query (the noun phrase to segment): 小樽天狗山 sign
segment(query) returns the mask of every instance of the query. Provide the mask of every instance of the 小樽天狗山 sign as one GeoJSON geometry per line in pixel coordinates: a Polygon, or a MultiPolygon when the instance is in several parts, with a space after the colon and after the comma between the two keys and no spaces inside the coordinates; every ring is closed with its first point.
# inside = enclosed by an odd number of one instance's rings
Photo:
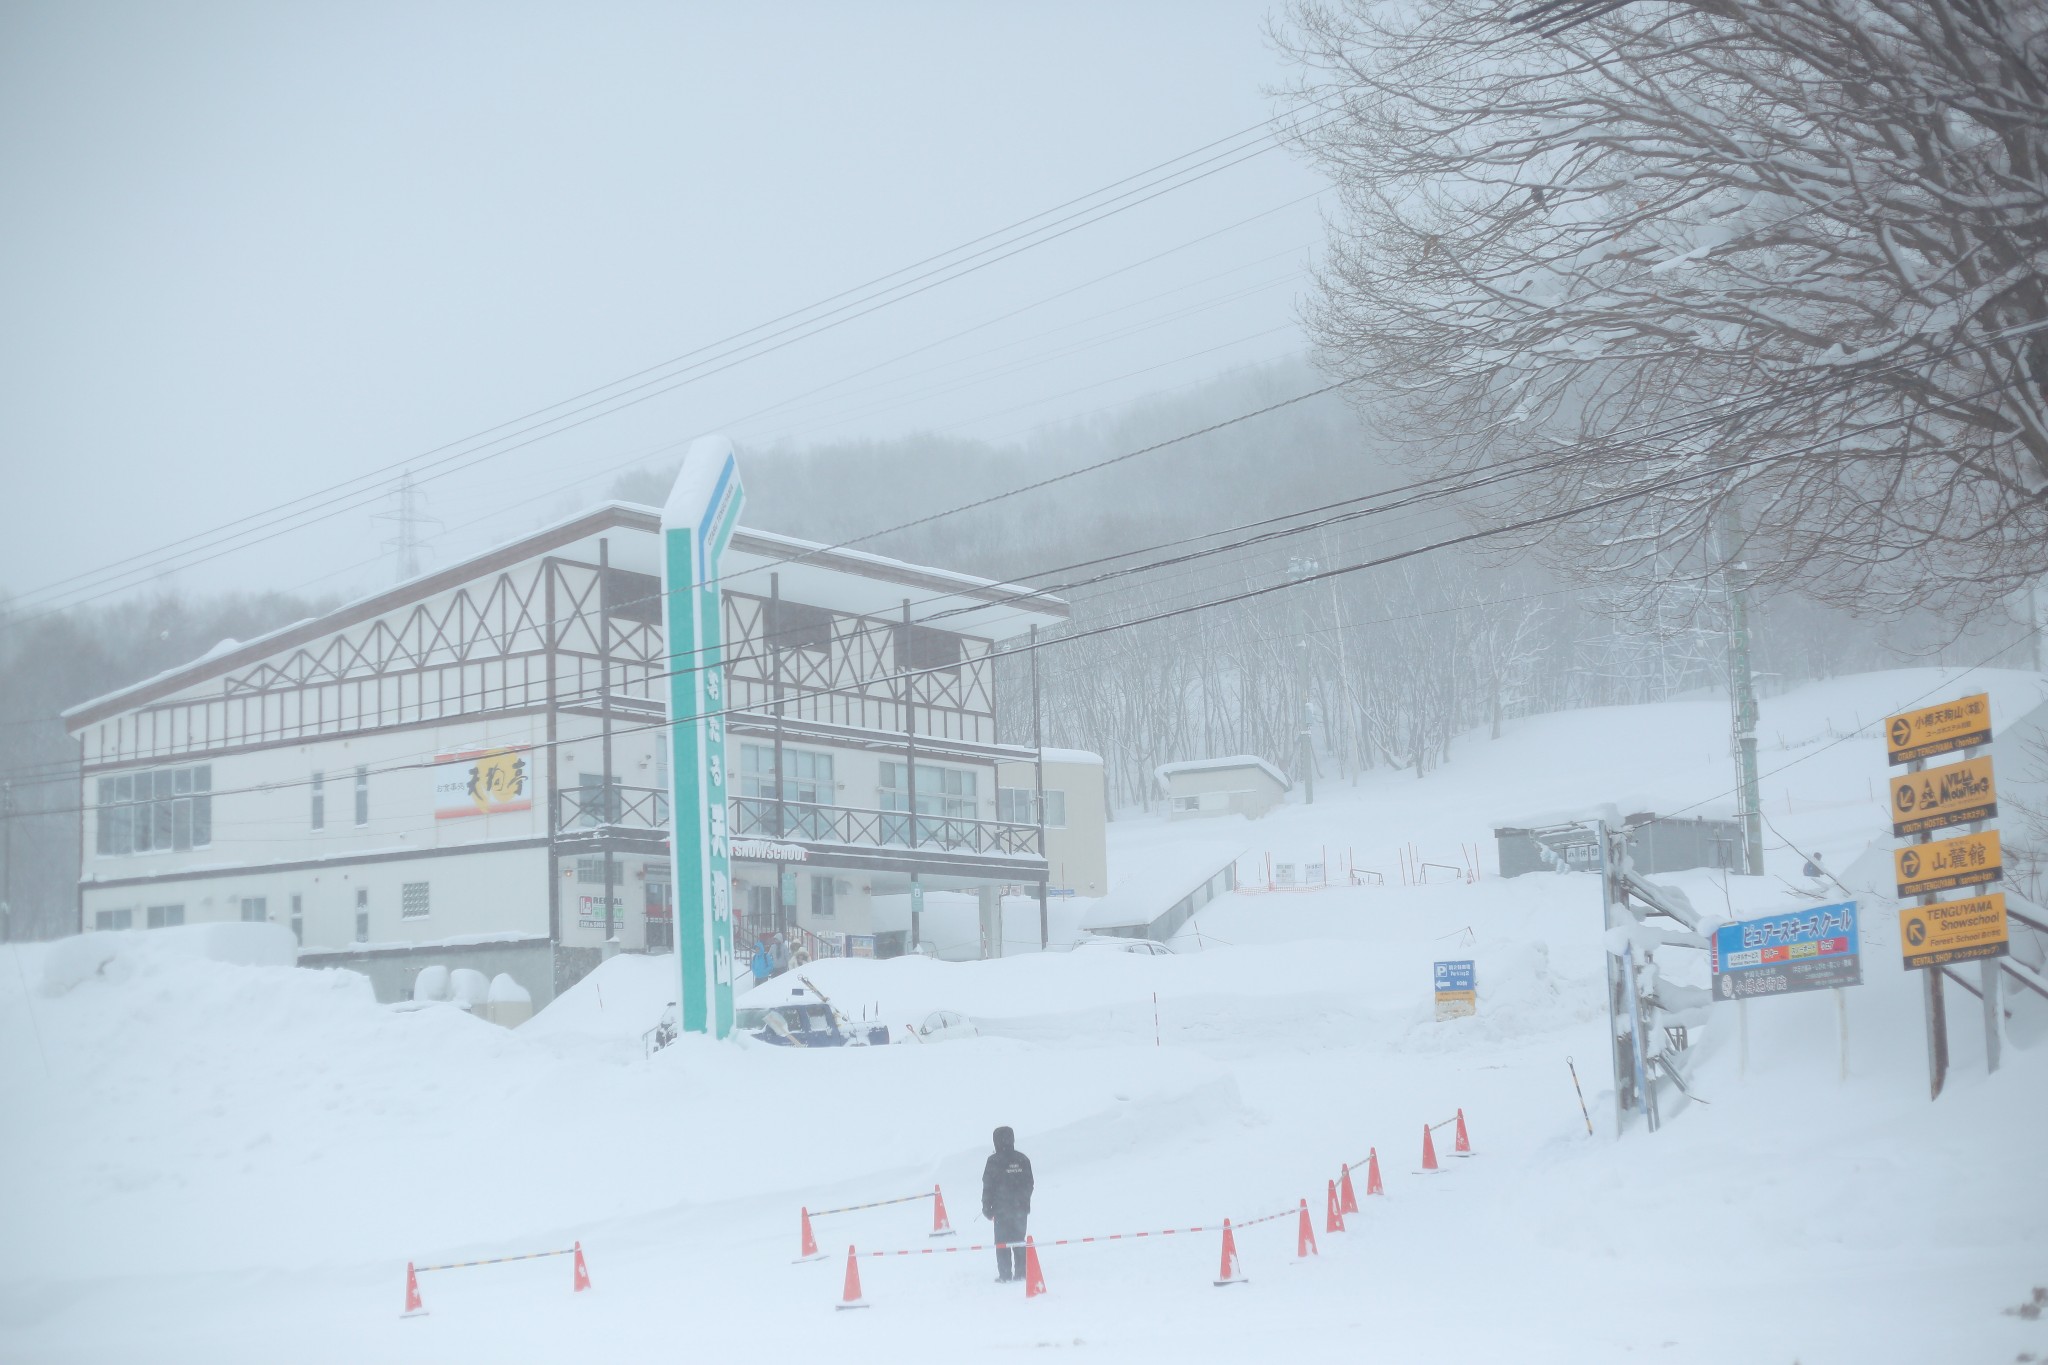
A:
{"type": "Polygon", "coordinates": [[[2005,900],[2001,892],[1907,908],[1898,911],[1903,965],[1907,970],[1942,966],[1956,962],[2004,956],[2010,951],[2005,900]]]}
{"type": "Polygon", "coordinates": [[[1999,836],[1994,830],[1924,843],[1910,844],[1894,850],[1896,891],[1900,897],[1927,895],[1966,886],[1980,885],[2002,879],[2002,855],[1999,836]]]}
{"type": "Polygon", "coordinates": [[[1434,977],[1436,1016],[1439,1020],[1476,1015],[1476,982],[1474,960],[1451,960],[1434,962],[1434,977]]]}
{"type": "Polygon", "coordinates": [[[1986,744],[1992,739],[1989,694],[1976,694],[1934,706],[1887,717],[1885,724],[1888,763],[1898,764],[1986,744]]]}
{"type": "Polygon", "coordinates": [[[690,445],[662,513],[664,618],[666,627],[676,959],[680,975],[680,1028],[722,1039],[732,1033],[734,972],[730,842],[727,818],[726,694],[724,690],[722,562],[744,499],[732,443],[722,436],[704,436],[690,445]]]}
{"type": "Polygon", "coordinates": [[[521,746],[436,755],[433,764],[436,819],[451,819],[530,810],[532,803],[526,748],[521,746]]]}
{"type": "Polygon", "coordinates": [[[1861,984],[1857,902],[1848,901],[1719,925],[1711,942],[1713,991],[1716,999],[1739,999],[1861,984]]]}
{"type": "Polygon", "coordinates": [[[1892,778],[1890,782],[1893,835],[1904,837],[1960,824],[1992,819],[1997,815],[1997,796],[1992,760],[1988,755],[1892,778]]]}

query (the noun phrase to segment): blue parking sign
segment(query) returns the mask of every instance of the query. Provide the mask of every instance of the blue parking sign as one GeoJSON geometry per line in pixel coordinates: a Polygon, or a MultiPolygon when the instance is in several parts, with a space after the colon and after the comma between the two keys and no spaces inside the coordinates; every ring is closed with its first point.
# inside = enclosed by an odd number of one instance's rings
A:
{"type": "Polygon", "coordinates": [[[1439,1020],[1476,1014],[1476,976],[1473,960],[1435,961],[1434,973],[1436,1016],[1439,1020]]]}

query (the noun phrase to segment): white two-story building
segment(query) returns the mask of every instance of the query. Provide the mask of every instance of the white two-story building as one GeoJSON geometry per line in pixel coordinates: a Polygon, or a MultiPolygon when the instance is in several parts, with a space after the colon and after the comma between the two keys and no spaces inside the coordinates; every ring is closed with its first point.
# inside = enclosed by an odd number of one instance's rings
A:
{"type": "MultiPolygon", "coordinates": [[[[672,945],[665,685],[658,512],[616,502],[385,592],[248,642],[228,642],[193,663],[71,709],[64,717],[82,752],[84,821],[79,913],[82,932],[247,918],[289,925],[303,960],[365,970],[384,999],[403,997],[420,968],[437,963],[512,974],[543,1005],[612,951],[660,951],[672,945]]],[[[996,643],[1066,619],[1066,604],[1030,590],[741,528],[727,552],[723,590],[733,845],[737,952],[743,961],[757,935],[782,932],[816,952],[901,952],[909,935],[875,937],[871,899],[921,888],[976,892],[999,922],[1002,886],[1045,886],[1043,813],[999,801],[997,771],[1020,787],[1035,751],[997,743],[996,643]]]]}

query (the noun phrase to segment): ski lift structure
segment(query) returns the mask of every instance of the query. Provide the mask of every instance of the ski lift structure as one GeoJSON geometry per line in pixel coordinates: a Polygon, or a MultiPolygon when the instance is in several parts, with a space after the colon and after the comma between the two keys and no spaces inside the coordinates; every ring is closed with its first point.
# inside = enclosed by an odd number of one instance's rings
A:
{"type": "Polygon", "coordinates": [[[1670,953],[1709,951],[1699,915],[1679,890],[1650,883],[1636,873],[1630,858],[1630,829],[1599,821],[1595,829],[1603,891],[1604,939],[1617,1135],[1626,1130],[1630,1113],[1638,1112],[1651,1133],[1661,1127],[1663,1108],[1659,1085],[1685,1100],[1696,1099],[1684,1075],[1691,1030],[1705,1021],[1712,998],[1711,990],[1672,979],[1670,953]]]}

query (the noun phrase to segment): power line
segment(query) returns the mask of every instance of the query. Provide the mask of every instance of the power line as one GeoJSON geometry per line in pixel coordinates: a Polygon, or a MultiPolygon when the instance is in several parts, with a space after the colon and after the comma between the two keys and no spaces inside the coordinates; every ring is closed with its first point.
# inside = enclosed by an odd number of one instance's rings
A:
{"type": "MultiPolygon", "coordinates": [[[[1281,146],[1288,132],[1263,123],[1266,133],[1252,142],[1180,166],[1200,154],[1238,140],[1255,129],[1241,131],[984,236],[605,385],[432,450],[414,460],[428,478],[442,477],[609,415],[906,300],[1215,175],[1281,146]],[[1146,181],[1098,203],[1019,233],[1018,229],[1137,181],[1146,181]],[[552,428],[496,451],[487,449],[544,426],[552,428]],[[1156,171],[1179,167],[1148,181],[1156,171]],[[690,361],[679,374],[666,373],[690,361]],[[580,407],[568,406],[604,394],[580,407]]],[[[358,502],[287,511],[317,498],[356,497],[355,484],[385,476],[409,462],[402,461],[166,545],[27,591],[23,598],[67,596],[73,605],[134,586],[126,583],[80,598],[78,591],[153,571],[209,547],[171,553],[176,547],[218,536],[225,539],[253,538],[190,561],[188,568],[359,506],[358,502]],[[253,535],[289,520],[295,524],[268,535],[253,535]],[[87,579],[69,593],[58,590],[87,579]]]]}

